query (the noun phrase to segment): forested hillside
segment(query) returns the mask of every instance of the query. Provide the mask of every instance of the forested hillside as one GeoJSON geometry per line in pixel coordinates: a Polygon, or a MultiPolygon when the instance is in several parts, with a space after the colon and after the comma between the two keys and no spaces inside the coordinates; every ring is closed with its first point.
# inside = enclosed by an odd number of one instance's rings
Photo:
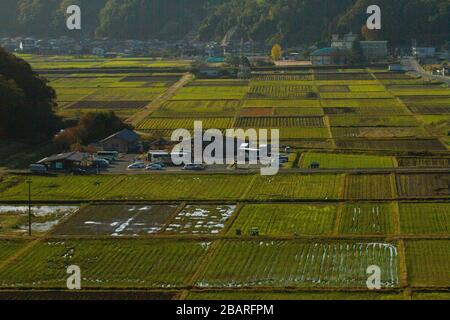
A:
{"type": "Polygon", "coordinates": [[[288,46],[304,43],[311,43],[325,39],[333,32],[359,32],[367,17],[366,9],[369,5],[378,4],[382,9],[382,32],[376,36],[397,43],[409,43],[413,37],[422,42],[442,42],[449,39],[450,19],[449,13],[450,1],[446,0],[277,0],[93,0],[1,0],[0,5],[0,32],[4,35],[20,35],[53,36],[67,34],[64,21],[65,8],[70,4],[79,4],[82,9],[82,17],[83,35],[143,39],[153,38],[180,39],[188,34],[196,36],[201,40],[220,40],[227,31],[234,26],[239,25],[246,30],[248,37],[268,43],[281,42],[288,46]]]}

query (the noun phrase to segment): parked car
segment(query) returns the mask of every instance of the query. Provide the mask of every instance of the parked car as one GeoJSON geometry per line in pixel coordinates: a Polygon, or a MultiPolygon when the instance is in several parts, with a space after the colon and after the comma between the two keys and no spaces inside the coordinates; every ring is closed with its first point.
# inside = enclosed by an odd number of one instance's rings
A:
{"type": "Polygon", "coordinates": [[[92,162],[92,167],[99,168],[108,168],[110,164],[110,162],[108,160],[99,158],[94,158],[92,162]]]}
{"type": "Polygon", "coordinates": [[[164,170],[164,167],[159,164],[151,164],[145,167],[146,170],[150,170],[159,171],[164,170]]]}
{"type": "Polygon", "coordinates": [[[188,164],[184,166],[183,170],[197,171],[201,171],[206,169],[204,165],[198,164],[188,164]]]}
{"type": "Polygon", "coordinates": [[[46,166],[42,164],[31,164],[29,168],[30,172],[34,174],[46,174],[47,172],[48,171],[46,166]]]}
{"type": "Polygon", "coordinates": [[[70,169],[70,173],[74,175],[88,175],[89,173],[88,171],[80,168],[75,168],[71,170],[70,169]]]}
{"type": "Polygon", "coordinates": [[[127,168],[128,170],[145,169],[146,167],[146,165],[142,162],[138,162],[130,164],[127,168]]]}

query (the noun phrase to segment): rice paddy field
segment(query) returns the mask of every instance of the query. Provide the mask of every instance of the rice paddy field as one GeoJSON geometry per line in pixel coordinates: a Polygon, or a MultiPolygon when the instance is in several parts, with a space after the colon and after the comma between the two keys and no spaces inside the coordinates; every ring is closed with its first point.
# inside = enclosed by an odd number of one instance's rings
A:
{"type": "MultiPolygon", "coordinates": [[[[58,95],[58,114],[75,119],[83,112],[113,110],[125,119],[143,110],[149,111],[133,124],[137,131],[169,137],[178,128],[193,130],[194,121],[203,121],[203,128],[279,129],[282,147],[291,146],[289,161],[276,176],[265,176],[244,168],[193,173],[175,172],[128,174],[32,176],[21,172],[0,174],[0,297],[12,289],[32,294],[38,289],[65,294],[68,265],[79,265],[82,271],[82,293],[87,297],[94,293],[143,292],[148,296],[172,299],[339,299],[450,299],[450,238],[449,143],[449,87],[404,73],[391,73],[381,68],[339,68],[327,70],[309,67],[302,70],[254,72],[250,79],[203,79],[194,77],[165,97],[188,69],[188,62],[139,59],[99,59],[37,58],[32,56],[27,59],[50,80],[58,95]],[[382,291],[369,291],[366,284],[368,266],[380,266],[382,291]],[[27,218],[28,178],[32,181],[33,236],[28,238],[26,231],[27,218]],[[146,68],[145,71],[125,72],[123,68],[146,68]],[[40,214],[43,208],[54,208],[50,213],[40,214]],[[96,73],[82,71],[96,67],[96,73]],[[54,209],[71,206],[69,211],[54,209]]],[[[14,159],[9,153],[25,153],[21,144],[0,143],[0,159],[14,159]]]]}

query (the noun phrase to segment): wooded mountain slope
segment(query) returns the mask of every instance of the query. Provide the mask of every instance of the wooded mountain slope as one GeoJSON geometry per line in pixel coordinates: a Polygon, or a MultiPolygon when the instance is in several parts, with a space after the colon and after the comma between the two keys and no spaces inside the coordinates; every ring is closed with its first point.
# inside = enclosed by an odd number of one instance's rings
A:
{"type": "Polygon", "coordinates": [[[247,36],[255,40],[268,43],[281,42],[286,46],[314,42],[326,39],[333,32],[360,32],[362,26],[367,18],[366,9],[369,5],[378,4],[382,9],[382,32],[377,36],[395,43],[409,43],[414,38],[425,44],[430,43],[442,42],[450,39],[450,1],[445,0],[272,0],[89,0],[2,0],[0,4],[0,32],[4,35],[21,35],[56,36],[68,33],[64,21],[65,8],[71,4],[79,4],[82,9],[83,35],[94,35],[128,39],[145,39],[152,38],[179,39],[189,35],[204,40],[220,40],[229,29],[237,25],[242,26],[247,36]]]}

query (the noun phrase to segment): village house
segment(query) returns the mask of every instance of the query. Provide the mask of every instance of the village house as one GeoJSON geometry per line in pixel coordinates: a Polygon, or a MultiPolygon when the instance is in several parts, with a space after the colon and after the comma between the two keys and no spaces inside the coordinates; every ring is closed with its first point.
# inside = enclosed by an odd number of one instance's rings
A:
{"type": "Polygon", "coordinates": [[[316,66],[337,65],[343,65],[347,64],[348,58],[348,52],[337,48],[333,48],[329,47],[330,48],[325,48],[319,49],[311,53],[311,61],[312,65],[316,66]]]}
{"type": "Polygon", "coordinates": [[[104,151],[116,151],[120,153],[134,153],[134,152],[138,153],[142,152],[142,143],[140,138],[138,134],[133,131],[128,129],[123,130],[118,132],[100,141],[98,144],[104,151]]]}
{"type": "Polygon", "coordinates": [[[49,171],[67,171],[78,168],[82,167],[86,167],[90,158],[89,154],[75,151],[74,152],[64,153],[50,156],[40,160],[37,164],[45,165],[49,171]]]}

